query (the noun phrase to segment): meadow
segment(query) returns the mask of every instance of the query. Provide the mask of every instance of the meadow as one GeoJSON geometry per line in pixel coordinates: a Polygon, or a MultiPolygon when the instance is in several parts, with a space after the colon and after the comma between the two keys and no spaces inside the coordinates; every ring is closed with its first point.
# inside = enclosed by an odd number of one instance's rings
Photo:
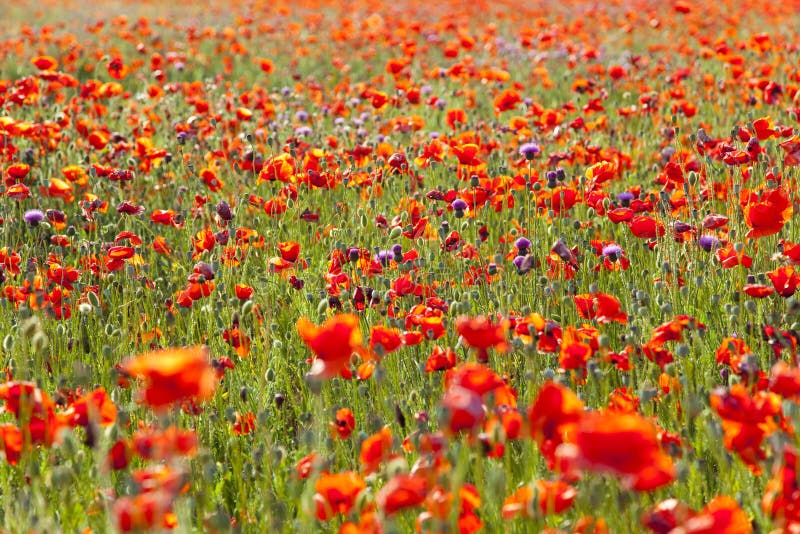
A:
{"type": "Polygon", "coordinates": [[[800,483],[797,472],[800,316],[800,194],[800,2],[648,0],[576,2],[322,0],[176,3],[112,0],[89,7],[77,1],[0,2],[0,354],[0,532],[327,532],[340,534],[487,532],[712,534],[800,532],[800,483]]]}

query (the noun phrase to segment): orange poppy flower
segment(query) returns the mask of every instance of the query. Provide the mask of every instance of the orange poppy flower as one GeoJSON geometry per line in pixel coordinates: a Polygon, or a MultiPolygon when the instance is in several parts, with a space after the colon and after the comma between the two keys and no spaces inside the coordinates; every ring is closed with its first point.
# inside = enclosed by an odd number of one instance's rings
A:
{"type": "Polygon", "coordinates": [[[380,325],[376,325],[371,328],[369,345],[371,351],[376,358],[382,357],[399,349],[403,344],[403,340],[400,331],[394,328],[390,328],[380,325]]]}
{"type": "Polygon", "coordinates": [[[140,392],[140,401],[155,409],[164,409],[177,402],[188,400],[202,401],[210,399],[213,395],[216,384],[216,375],[209,359],[208,351],[205,347],[196,346],[184,348],[172,348],[143,354],[122,363],[121,369],[130,376],[144,381],[144,387],[140,392]]]}
{"type": "Polygon", "coordinates": [[[392,434],[390,428],[386,426],[376,433],[365,439],[361,446],[360,455],[360,462],[365,473],[371,473],[376,471],[381,463],[394,457],[395,455],[391,453],[392,443],[392,434]]]}
{"type": "Polygon", "coordinates": [[[160,429],[149,427],[140,428],[133,435],[130,441],[130,452],[137,454],[141,459],[164,461],[178,456],[193,457],[198,451],[198,437],[195,431],[181,429],[172,425],[164,429],[160,429]]]}
{"type": "Polygon", "coordinates": [[[463,387],[473,392],[482,397],[491,392],[495,392],[506,385],[502,378],[495,372],[485,365],[474,362],[466,362],[446,373],[445,381],[446,387],[458,386],[463,387]]]}
{"type": "Polygon", "coordinates": [[[338,532],[338,534],[383,534],[383,527],[375,512],[371,510],[363,510],[357,524],[350,521],[343,523],[338,532]]]}
{"type": "Polygon", "coordinates": [[[475,144],[469,143],[462,145],[456,145],[451,147],[452,152],[454,153],[461,165],[472,166],[476,166],[480,165],[484,162],[478,158],[480,147],[475,144]]]}
{"type": "Polygon", "coordinates": [[[274,70],[274,66],[273,62],[269,59],[265,58],[259,58],[256,60],[262,72],[266,74],[271,74],[274,70]]]}
{"type": "Polygon", "coordinates": [[[573,299],[580,317],[586,319],[595,319],[601,324],[607,324],[616,321],[623,325],[627,323],[627,314],[621,310],[621,305],[618,299],[610,295],[598,292],[594,294],[585,294],[575,295],[573,299]]]}
{"type": "Polygon", "coordinates": [[[451,109],[447,111],[446,117],[446,121],[449,127],[454,130],[456,129],[456,123],[461,124],[465,123],[467,119],[467,115],[463,109],[451,109]]]}
{"type": "Polygon", "coordinates": [[[115,405],[106,392],[104,388],[101,387],[90,393],[75,400],[64,413],[58,415],[64,423],[73,426],[88,426],[90,422],[94,422],[104,427],[110,426],[116,421],[117,409],[115,405]]]}
{"type": "Polygon", "coordinates": [[[617,412],[630,413],[638,411],[640,401],[637,396],[624,387],[620,387],[611,392],[609,396],[608,410],[617,412]]]}
{"type": "Polygon", "coordinates": [[[352,374],[348,368],[352,357],[354,353],[365,355],[367,354],[362,345],[362,336],[359,326],[359,319],[356,315],[348,314],[338,314],[328,319],[321,326],[317,326],[302,316],[297,322],[297,330],[303,341],[313,351],[312,365],[309,375],[316,378],[329,378],[340,375],[348,379],[352,374]]]}
{"type": "Polygon", "coordinates": [[[110,76],[115,79],[120,80],[126,77],[129,71],[128,67],[124,63],[121,57],[114,57],[107,65],[107,70],[110,76]]]}
{"type": "Polygon", "coordinates": [[[227,342],[234,350],[238,356],[245,357],[250,354],[251,340],[238,326],[230,329],[225,329],[222,334],[223,340],[227,342]]]}

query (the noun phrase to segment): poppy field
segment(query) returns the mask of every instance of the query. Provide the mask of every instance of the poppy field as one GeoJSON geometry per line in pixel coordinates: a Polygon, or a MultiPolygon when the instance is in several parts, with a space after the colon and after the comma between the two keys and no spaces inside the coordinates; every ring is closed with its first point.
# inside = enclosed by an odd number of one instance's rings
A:
{"type": "Polygon", "coordinates": [[[47,0],[3,3],[0,46],[0,532],[323,532],[348,534],[517,532],[670,534],[800,532],[800,479],[797,468],[800,415],[800,223],[800,2],[655,0],[558,2],[362,0],[340,3],[317,0],[177,3],[109,1],[93,7],[47,0]]]}

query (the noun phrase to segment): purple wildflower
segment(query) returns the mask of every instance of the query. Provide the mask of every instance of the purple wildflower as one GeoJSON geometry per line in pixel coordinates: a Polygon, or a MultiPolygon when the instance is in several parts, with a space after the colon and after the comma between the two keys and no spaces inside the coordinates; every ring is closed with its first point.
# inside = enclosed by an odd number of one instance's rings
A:
{"type": "Polygon", "coordinates": [[[526,143],[521,145],[519,149],[519,154],[529,161],[534,159],[538,155],[541,153],[541,149],[537,144],[533,143],[526,143]]]}
{"type": "Polygon", "coordinates": [[[29,224],[33,226],[37,225],[45,219],[45,214],[40,210],[36,209],[32,209],[24,212],[23,219],[29,224]]]}

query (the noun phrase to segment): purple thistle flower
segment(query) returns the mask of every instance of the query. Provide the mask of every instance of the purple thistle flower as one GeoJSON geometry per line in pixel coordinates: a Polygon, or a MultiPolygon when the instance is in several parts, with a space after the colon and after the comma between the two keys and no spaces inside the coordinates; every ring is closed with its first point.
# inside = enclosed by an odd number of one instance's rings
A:
{"type": "Polygon", "coordinates": [[[381,265],[386,266],[388,265],[393,256],[392,252],[389,250],[380,250],[373,258],[373,260],[380,263],[381,265]]]}
{"type": "Polygon", "coordinates": [[[36,209],[32,209],[24,212],[23,218],[29,225],[35,226],[39,223],[43,221],[45,217],[44,213],[40,210],[36,209]]]}
{"type": "Polygon", "coordinates": [[[521,145],[519,149],[519,154],[529,161],[534,159],[534,158],[541,153],[541,149],[537,144],[533,143],[526,143],[521,145]]]}
{"type": "Polygon", "coordinates": [[[455,210],[461,211],[465,210],[468,206],[467,202],[460,198],[456,198],[451,204],[451,207],[455,210]]]}
{"type": "Polygon", "coordinates": [[[514,245],[517,249],[522,250],[527,250],[531,245],[531,244],[530,240],[524,237],[519,237],[514,243],[514,245]]]}
{"type": "Polygon", "coordinates": [[[634,194],[628,191],[623,191],[617,195],[617,199],[621,202],[628,202],[634,199],[634,194]]]}
{"type": "Polygon", "coordinates": [[[624,251],[619,245],[615,244],[608,244],[602,248],[601,254],[605,257],[609,257],[611,256],[615,257],[619,257],[623,255],[624,251]]]}

